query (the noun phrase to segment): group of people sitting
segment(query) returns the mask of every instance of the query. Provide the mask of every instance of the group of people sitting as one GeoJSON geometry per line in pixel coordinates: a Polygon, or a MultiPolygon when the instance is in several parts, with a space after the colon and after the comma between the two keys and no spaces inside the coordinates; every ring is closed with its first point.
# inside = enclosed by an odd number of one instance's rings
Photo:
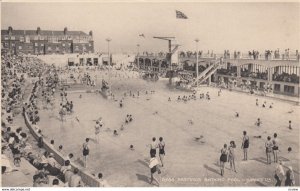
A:
{"type": "MultiPolygon", "coordinates": [[[[2,122],[1,127],[2,135],[1,139],[2,149],[2,155],[7,155],[3,157],[7,158],[11,158],[13,159],[13,163],[15,167],[19,167],[21,162],[21,157],[22,157],[32,148],[30,144],[27,143],[28,139],[28,137],[26,133],[22,131],[22,127],[17,128],[15,131],[9,126],[4,122],[2,122]]],[[[14,168],[9,165],[5,166],[2,166],[2,173],[8,171],[8,172],[14,168]]]]}
{"type": "MultiPolygon", "coordinates": [[[[33,186],[55,186],[85,186],[79,174],[79,169],[72,168],[70,162],[73,158],[73,154],[69,155],[62,166],[56,161],[54,153],[44,152],[42,141],[38,141],[39,150],[35,148],[29,138],[28,130],[19,126],[18,121],[13,119],[20,117],[21,111],[28,116],[28,120],[34,129],[43,137],[40,130],[37,125],[40,119],[39,112],[39,103],[38,98],[48,95],[54,95],[55,89],[58,81],[57,77],[56,70],[53,66],[47,65],[40,60],[33,58],[26,58],[14,56],[8,56],[2,55],[2,66],[1,64],[2,78],[1,82],[2,90],[1,99],[2,103],[1,112],[2,119],[1,124],[1,160],[2,174],[20,170],[22,171],[23,165],[23,160],[28,161],[37,170],[33,177],[33,186]],[[32,90],[27,100],[24,100],[24,94],[26,87],[32,85],[32,90]],[[42,77],[45,71],[49,71],[46,76],[42,77]],[[40,96],[40,88],[42,88],[43,96],[40,96]],[[31,76],[34,71],[35,75],[31,76]],[[34,81],[32,81],[34,76],[34,81]]],[[[98,176],[100,186],[105,186],[105,182],[101,173],[98,176]]],[[[72,103],[68,102],[68,108],[72,108],[72,103]]],[[[62,145],[57,150],[62,152],[62,145]]]]}

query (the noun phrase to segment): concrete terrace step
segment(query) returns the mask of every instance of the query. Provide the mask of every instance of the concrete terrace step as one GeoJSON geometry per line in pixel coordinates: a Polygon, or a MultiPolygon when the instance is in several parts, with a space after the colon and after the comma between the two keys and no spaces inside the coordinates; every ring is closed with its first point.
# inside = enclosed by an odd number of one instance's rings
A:
{"type": "Polygon", "coordinates": [[[2,186],[7,187],[32,187],[33,185],[33,175],[35,174],[36,170],[26,159],[22,158],[21,157],[20,167],[16,167],[17,171],[2,174],[2,186]]]}

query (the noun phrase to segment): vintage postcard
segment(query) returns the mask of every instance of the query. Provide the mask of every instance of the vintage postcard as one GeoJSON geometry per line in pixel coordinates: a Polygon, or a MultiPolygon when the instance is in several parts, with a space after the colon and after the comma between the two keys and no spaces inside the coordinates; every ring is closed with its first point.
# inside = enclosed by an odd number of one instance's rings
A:
{"type": "Polygon", "coordinates": [[[298,51],[300,47],[300,1],[284,2],[255,2],[154,1],[87,1],[45,1],[1,1],[1,184],[3,188],[66,187],[222,187],[299,187],[299,167],[300,87],[299,83],[300,67],[300,56],[298,51]]]}

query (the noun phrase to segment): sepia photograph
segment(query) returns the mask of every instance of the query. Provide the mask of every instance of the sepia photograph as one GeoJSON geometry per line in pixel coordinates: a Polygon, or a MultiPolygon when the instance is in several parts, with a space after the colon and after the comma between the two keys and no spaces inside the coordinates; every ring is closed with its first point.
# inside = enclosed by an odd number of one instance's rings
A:
{"type": "Polygon", "coordinates": [[[145,1],[130,0],[126,1],[6,1],[1,2],[1,189],[7,191],[22,188],[27,191],[45,187],[49,190],[55,187],[82,187],[87,188],[102,187],[132,188],[136,187],[193,188],[266,188],[283,187],[290,191],[298,191],[300,184],[300,84],[300,1],[270,1],[266,2],[250,1],[145,1]]]}

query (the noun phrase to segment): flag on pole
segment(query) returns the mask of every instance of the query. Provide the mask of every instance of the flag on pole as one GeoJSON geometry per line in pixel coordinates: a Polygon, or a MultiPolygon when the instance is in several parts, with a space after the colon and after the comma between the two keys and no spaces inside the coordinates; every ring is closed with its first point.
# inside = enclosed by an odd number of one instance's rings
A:
{"type": "Polygon", "coordinates": [[[145,38],[145,35],[143,34],[139,34],[139,36],[145,38]]]}
{"type": "Polygon", "coordinates": [[[176,10],[176,18],[179,19],[188,19],[188,18],[185,14],[180,11],[176,10]]]}

